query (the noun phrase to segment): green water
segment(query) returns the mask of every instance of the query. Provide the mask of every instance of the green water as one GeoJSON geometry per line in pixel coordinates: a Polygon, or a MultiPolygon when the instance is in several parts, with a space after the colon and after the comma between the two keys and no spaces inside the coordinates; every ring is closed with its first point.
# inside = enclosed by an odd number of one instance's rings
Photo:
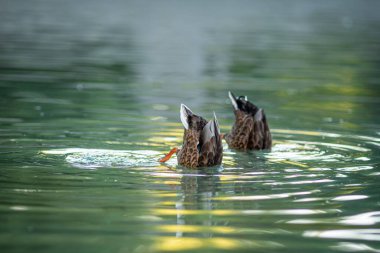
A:
{"type": "Polygon", "coordinates": [[[0,252],[338,252],[380,252],[380,118],[380,5],[378,1],[156,1],[0,1],[0,252]],[[233,112],[227,96],[229,89],[238,95],[247,95],[249,99],[265,109],[272,130],[274,145],[272,151],[243,153],[225,148],[223,166],[193,171],[176,165],[176,158],[164,165],[156,161],[171,148],[181,144],[183,132],[179,117],[179,105],[184,102],[195,112],[210,119],[215,110],[223,132],[228,132],[233,122],[233,112]]]}

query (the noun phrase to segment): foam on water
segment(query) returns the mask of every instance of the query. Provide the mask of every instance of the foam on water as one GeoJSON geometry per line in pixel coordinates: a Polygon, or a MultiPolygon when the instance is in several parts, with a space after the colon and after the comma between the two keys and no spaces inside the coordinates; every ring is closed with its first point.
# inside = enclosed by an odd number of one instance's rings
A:
{"type": "Polygon", "coordinates": [[[132,167],[136,167],[145,166],[149,167],[154,166],[158,166],[159,164],[157,161],[161,153],[156,151],[146,150],[131,151],[117,150],[95,149],[73,148],[69,148],[67,149],[61,149],[47,150],[41,151],[42,154],[51,155],[64,155],[66,161],[75,167],[87,169],[103,167],[123,168],[132,167]]]}

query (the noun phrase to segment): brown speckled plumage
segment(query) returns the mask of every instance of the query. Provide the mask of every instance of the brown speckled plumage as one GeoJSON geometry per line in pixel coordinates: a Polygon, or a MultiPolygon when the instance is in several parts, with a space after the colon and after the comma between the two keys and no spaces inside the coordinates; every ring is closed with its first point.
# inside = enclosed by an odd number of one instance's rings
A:
{"type": "Polygon", "coordinates": [[[256,150],[267,149],[271,148],[272,142],[271,134],[269,128],[265,113],[264,113],[263,109],[259,108],[247,100],[246,97],[236,97],[231,93],[229,93],[230,98],[233,105],[234,106],[235,122],[230,133],[226,134],[224,137],[229,146],[229,147],[241,150],[256,150]]]}
{"type": "Polygon", "coordinates": [[[218,124],[216,118],[208,122],[203,118],[194,114],[185,106],[181,104],[181,119],[185,127],[182,148],[177,151],[177,159],[179,164],[190,168],[212,166],[221,164],[223,155],[223,149],[218,124]]]}

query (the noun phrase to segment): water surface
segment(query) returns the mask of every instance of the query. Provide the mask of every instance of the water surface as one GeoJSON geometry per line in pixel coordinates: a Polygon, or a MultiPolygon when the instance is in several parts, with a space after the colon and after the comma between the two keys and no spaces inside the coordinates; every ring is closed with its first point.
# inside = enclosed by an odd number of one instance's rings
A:
{"type": "Polygon", "coordinates": [[[164,1],[154,2],[126,1],[2,1],[0,11],[0,246],[2,252],[323,252],[380,252],[380,199],[379,191],[380,135],[379,64],[380,60],[379,5],[378,1],[289,1],[282,3],[271,1],[164,1]],[[248,98],[265,109],[272,130],[274,145],[271,151],[239,152],[226,147],[222,166],[196,170],[177,166],[175,158],[162,165],[156,161],[171,148],[181,144],[183,131],[179,118],[179,105],[184,102],[195,112],[209,119],[216,112],[223,132],[227,132],[233,122],[232,108],[227,97],[228,90],[248,98]]]}

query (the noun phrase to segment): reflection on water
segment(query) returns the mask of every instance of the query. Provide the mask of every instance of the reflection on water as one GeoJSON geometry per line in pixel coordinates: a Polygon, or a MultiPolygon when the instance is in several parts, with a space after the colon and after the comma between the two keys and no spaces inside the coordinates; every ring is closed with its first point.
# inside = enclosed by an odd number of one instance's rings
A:
{"type": "Polygon", "coordinates": [[[351,239],[359,240],[380,241],[380,229],[354,229],[350,230],[340,230],[318,231],[306,231],[303,236],[310,237],[316,236],[314,237],[330,238],[351,239]]]}
{"type": "Polygon", "coordinates": [[[361,1],[341,0],[310,2],[294,0],[285,2],[263,1],[177,1],[144,2],[138,1],[51,1],[37,0],[33,2],[2,0],[0,11],[0,248],[2,252],[164,252],[169,251],[206,252],[379,252],[379,189],[378,185],[380,153],[379,100],[379,2],[369,0],[361,1]],[[222,167],[192,170],[177,166],[175,158],[163,165],[156,160],[171,148],[181,144],[183,131],[179,118],[179,103],[185,103],[205,117],[210,119],[216,111],[223,132],[227,132],[233,123],[233,114],[227,96],[228,90],[248,97],[266,110],[274,138],[272,151],[238,152],[225,146],[222,167]]]}

